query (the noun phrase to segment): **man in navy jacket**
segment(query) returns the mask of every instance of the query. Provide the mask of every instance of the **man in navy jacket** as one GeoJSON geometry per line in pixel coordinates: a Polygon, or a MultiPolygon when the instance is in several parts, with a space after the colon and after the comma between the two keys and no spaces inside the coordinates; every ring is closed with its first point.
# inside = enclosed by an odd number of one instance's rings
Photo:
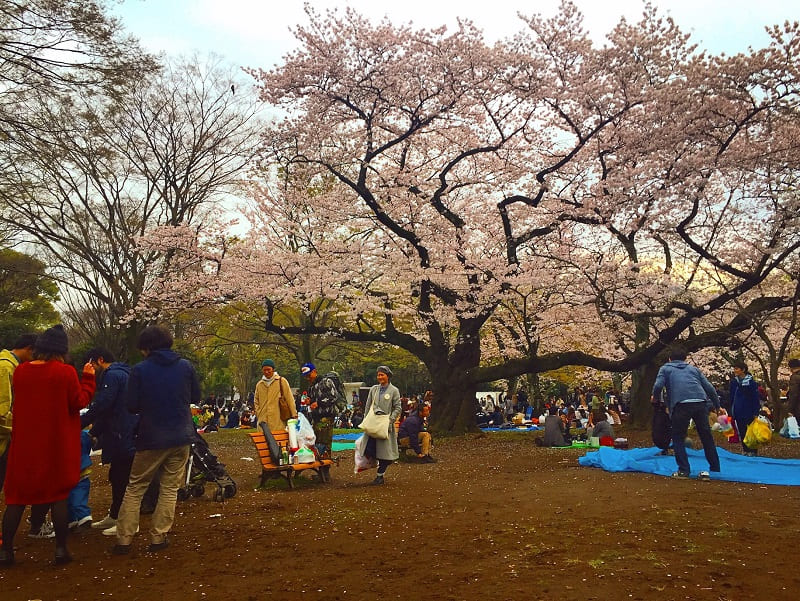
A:
{"type": "Polygon", "coordinates": [[[761,407],[758,383],[754,380],[745,363],[739,361],[733,364],[734,376],[731,380],[730,391],[732,414],[742,446],[743,454],[754,457],[757,453],[756,449],[750,448],[743,442],[749,425],[759,414],[761,407]]]}
{"type": "Polygon", "coordinates": [[[201,401],[200,389],[196,373],[191,363],[171,350],[173,338],[167,330],[159,326],[151,326],[141,332],[137,346],[146,359],[133,367],[129,378],[126,404],[129,411],[139,415],[139,423],[134,442],[136,450],[128,484],[117,521],[117,543],[112,550],[112,554],[123,555],[129,553],[133,537],[138,530],[139,510],[141,499],[154,476],[160,474],[159,498],[151,522],[149,552],[158,551],[167,547],[167,535],[173,523],[178,489],[181,485],[189,455],[191,442],[195,435],[191,414],[190,405],[201,401]]]}
{"type": "Polygon", "coordinates": [[[95,395],[87,411],[81,418],[81,426],[85,427],[92,424],[90,434],[98,439],[102,450],[101,462],[109,467],[108,479],[111,485],[112,499],[108,514],[104,519],[92,524],[92,528],[102,528],[105,535],[116,535],[116,522],[129,477],[135,451],[133,439],[134,431],[138,422],[138,417],[127,410],[125,403],[130,367],[122,362],[116,362],[112,352],[102,347],[96,347],[87,352],[87,361],[93,364],[99,379],[95,395]]]}

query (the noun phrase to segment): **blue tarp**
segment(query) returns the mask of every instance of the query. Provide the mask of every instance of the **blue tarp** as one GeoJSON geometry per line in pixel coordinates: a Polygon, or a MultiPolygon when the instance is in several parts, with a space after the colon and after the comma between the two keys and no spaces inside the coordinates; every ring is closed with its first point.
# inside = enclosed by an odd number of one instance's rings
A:
{"type": "Polygon", "coordinates": [[[531,425],[527,426],[512,426],[503,428],[495,427],[487,427],[481,428],[482,431],[487,432],[504,432],[508,431],[511,432],[515,431],[526,432],[537,431],[541,428],[535,425],[531,425]]]}
{"type": "MultiPolygon", "coordinates": [[[[747,457],[718,448],[721,470],[718,474],[711,471],[711,479],[762,484],[791,485],[800,485],[800,459],[778,459],[766,457],[747,457]]],[[[581,466],[598,467],[611,472],[630,471],[669,476],[677,469],[674,456],[661,455],[661,450],[657,447],[620,450],[609,447],[602,447],[597,451],[588,453],[578,460],[581,466]]],[[[687,450],[693,478],[700,472],[709,469],[702,450],[687,450]]]]}
{"type": "Polygon", "coordinates": [[[364,432],[358,432],[356,433],[341,433],[333,435],[333,441],[354,441],[360,437],[364,432]]]}

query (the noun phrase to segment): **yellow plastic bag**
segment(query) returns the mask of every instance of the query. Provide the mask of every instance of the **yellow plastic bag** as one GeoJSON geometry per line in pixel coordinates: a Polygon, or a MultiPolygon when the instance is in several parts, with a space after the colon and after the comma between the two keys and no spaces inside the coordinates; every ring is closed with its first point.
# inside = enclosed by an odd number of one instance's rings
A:
{"type": "Polygon", "coordinates": [[[767,443],[771,440],[772,432],[769,422],[763,416],[758,416],[752,421],[748,427],[743,441],[746,446],[753,449],[757,448],[759,445],[767,443]]]}

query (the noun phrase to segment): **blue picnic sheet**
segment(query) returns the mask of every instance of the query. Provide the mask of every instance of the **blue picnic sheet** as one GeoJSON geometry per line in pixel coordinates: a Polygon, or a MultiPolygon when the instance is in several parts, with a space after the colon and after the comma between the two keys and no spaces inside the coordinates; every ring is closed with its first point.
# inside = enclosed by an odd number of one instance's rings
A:
{"type": "MultiPolygon", "coordinates": [[[[748,457],[718,448],[721,472],[710,474],[712,480],[722,480],[762,484],[789,485],[800,485],[800,459],[778,459],[760,456],[748,457]]],[[[609,447],[600,447],[597,451],[589,452],[578,460],[580,465],[588,467],[598,467],[611,472],[631,471],[648,473],[665,476],[670,476],[677,468],[674,456],[660,455],[660,449],[656,447],[620,450],[609,447]]],[[[702,450],[687,450],[692,476],[696,477],[699,471],[707,470],[708,466],[702,450]]]]}
{"type": "Polygon", "coordinates": [[[496,432],[515,431],[528,432],[537,431],[541,428],[535,425],[523,425],[519,426],[514,426],[502,428],[496,427],[487,427],[481,428],[482,431],[487,432],[496,432]]]}

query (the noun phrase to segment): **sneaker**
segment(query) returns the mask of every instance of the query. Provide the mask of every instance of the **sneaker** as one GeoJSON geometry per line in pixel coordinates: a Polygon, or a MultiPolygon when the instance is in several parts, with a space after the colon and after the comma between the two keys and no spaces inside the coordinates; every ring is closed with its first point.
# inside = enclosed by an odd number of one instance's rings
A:
{"type": "MultiPolygon", "coordinates": [[[[115,525],[111,527],[104,530],[103,530],[102,534],[106,536],[117,536],[117,528],[116,523],[115,525]]],[[[139,531],[139,528],[137,525],[136,533],[140,532],[139,531]]]]}
{"type": "Polygon", "coordinates": [[[68,526],[69,530],[86,529],[91,526],[93,517],[92,519],[91,515],[85,517],[75,521],[69,523],[68,526]]]}
{"type": "Polygon", "coordinates": [[[128,555],[131,550],[131,544],[125,545],[119,544],[115,544],[111,550],[111,555],[128,555]]]}
{"type": "Polygon", "coordinates": [[[711,480],[710,475],[708,471],[700,471],[698,475],[698,480],[705,481],[709,481],[711,480]]]}
{"type": "Polygon", "coordinates": [[[116,525],[117,520],[107,515],[102,520],[92,523],[91,527],[97,529],[107,529],[111,527],[116,525]]]}
{"type": "Polygon", "coordinates": [[[64,565],[71,562],[74,559],[65,547],[57,547],[55,551],[54,560],[54,565],[64,565]]]}
{"type": "Polygon", "coordinates": [[[678,479],[689,479],[690,475],[686,473],[681,471],[677,471],[672,474],[671,473],[671,478],[678,479]]]}
{"type": "Polygon", "coordinates": [[[379,475],[373,480],[371,484],[374,485],[383,485],[384,483],[384,477],[379,475]]]}
{"type": "Polygon", "coordinates": [[[28,535],[29,538],[40,539],[49,539],[55,537],[54,527],[51,521],[45,521],[42,525],[38,532],[30,532],[28,535]]]}
{"type": "Polygon", "coordinates": [[[436,463],[438,461],[430,455],[426,455],[421,458],[421,463],[424,463],[428,464],[432,463],[436,463]]]}
{"type": "Polygon", "coordinates": [[[152,543],[147,547],[148,552],[157,552],[161,550],[166,549],[169,545],[168,539],[166,537],[160,542],[156,543],[152,543]]]}

